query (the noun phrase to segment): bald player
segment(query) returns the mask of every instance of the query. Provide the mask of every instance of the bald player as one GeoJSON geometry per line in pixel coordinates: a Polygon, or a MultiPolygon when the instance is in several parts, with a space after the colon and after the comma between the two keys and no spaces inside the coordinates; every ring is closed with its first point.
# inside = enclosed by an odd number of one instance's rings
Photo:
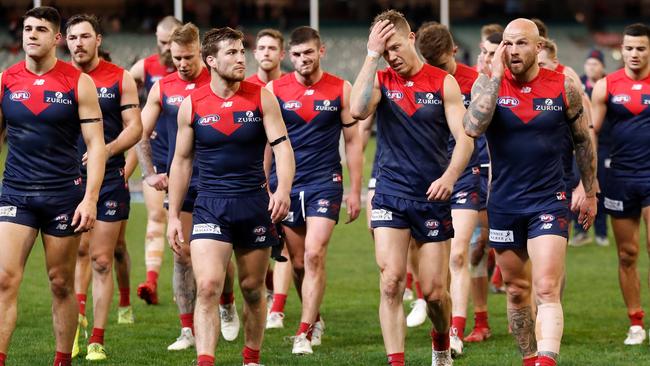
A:
{"type": "MultiPolygon", "coordinates": [[[[457,356],[463,354],[463,343],[467,312],[470,282],[470,274],[468,256],[471,237],[478,222],[478,211],[480,207],[480,165],[478,157],[478,150],[474,141],[474,151],[464,171],[455,184],[451,199],[451,211],[454,230],[454,236],[451,241],[451,248],[449,265],[451,277],[450,290],[452,305],[452,321],[450,337],[450,347],[457,356]]],[[[425,24],[418,29],[416,39],[416,45],[420,53],[428,64],[435,66],[453,75],[459,85],[464,105],[468,107],[471,97],[471,88],[478,75],[474,69],[457,62],[454,58],[457,48],[447,27],[441,24],[433,22],[425,24]]],[[[452,136],[449,142],[449,153],[453,152],[455,141],[452,136]]]]}
{"type": "Polygon", "coordinates": [[[597,82],[592,92],[594,124],[595,132],[602,135],[605,118],[610,126],[610,135],[611,163],[606,179],[604,195],[604,205],[607,212],[611,217],[611,222],[617,246],[619,280],[629,319],[631,323],[624,344],[629,345],[643,344],[646,337],[643,320],[644,316],[640,293],[640,283],[637,267],[640,237],[639,232],[641,219],[646,223],[646,244],[650,247],[650,149],[649,145],[650,137],[650,29],[646,24],[637,23],[627,26],[624,30],[622,52],[624,67],[597,82]]]}
{"type": "MultiPolygon", "coordinates": [[[[166,192],[156,190],[153,185],[166,185],[167,161],[168,146],[166,124],[158,123],[151,135],[151,145],[154,168],[145,178],[146,184],[141,185],[147,210],[147,225],[145,237],[145,248],[146,280],[138,286],[138,296],[148,304],[158,304],[157,287],[157,282],[163,258],[165,240],[164,236],[167,213],[163,206],[166,192]]],[[[140,60],[133,65],[130,71],[137,83],[145,88],[146,95],[157,81],[174,72],[175,68],[170,51],[171,45],[170,37],[175,29],[183,24],[172,16],[166,16],[158,24],[156,28],[157,53],[140,60]]],[[[136,153],[132,153],[127,156],[127,164],[135,165],[136,153]]]]}
{"type": "Polygon", "coordinates": [[[579,219],[586,229],[592,224],[596,211],[596,161],[586,117],[583,111],[580,86],[564,75],[540,68],[537,62],[537,55],[541,49],[541,40],[536,26],[531,20],[519,18],[509,23],[504,31],[502,44],[497,48],[492,64],[491,77],[481,74],[472,88],[472,101],[463,120],[466,133],[474,138],[486,133],[491,158],[492,176],[488,206],[490,245],[495,248],[506,286],[508,319],[525,365],[547,366],[556,364],[563,330],[563,313],[560,298],[568,234],[567,203],[563,176],[562,157],[565,146],[554,142],[562,141],[569,130],[574,141],[576,158],[587,197],[579,207],[579,219]],[[539,304],[536,319],[531,306],[531,285],[539,304]],[[526,269],[529,259],[532,264],[532,280],[526,269]],[[537,323],[540,337],[535,342],[535,327],[537,323]]]}
{"type": "Polygon", "coordinates": [[[466,167],[473,150],[473,141],[464,135],[461,123],[465,111],[458,82],[446,72],[422,62],[415,47],[415,36],[403,15],[395,10],[387,10],[374,18],[367,45],[368,54],[354,84],[351,99],[351,111],[354,118],[363,119],[375,112],[378,129],[378,144],[382,150],[376,192],[373,198],[371,223],[374,229],[376,258],[380,271],[380,296],[379,317],[389,365],[404,365],[405,318],[402,305],[408,248],[411,235],[417,240],[419,262],[428,264],[418,267],[419,277],[433,327],[432,334],[432,365],[451,365],[450,338],[451,300],[447,289],[449,268],[450,240],[454,235],[450,199],[454,185],[466,167]],[[450,160],[448,152],[450,134],[457,141],[450,160]],[[385,70],[377,70],[380,55],[389,63],[385,70]]]}

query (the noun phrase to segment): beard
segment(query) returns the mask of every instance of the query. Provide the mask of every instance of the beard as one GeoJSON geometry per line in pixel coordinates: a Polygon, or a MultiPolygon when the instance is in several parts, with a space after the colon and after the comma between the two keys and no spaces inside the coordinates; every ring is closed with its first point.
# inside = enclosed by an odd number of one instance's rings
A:
{"type": "Polygon", "coordinates": [[[175,68],[171,54],[171,51],[166,51],[161,53],[159,50],[159,58],[162,65],[164,65],[169,68],[175,68]]]}

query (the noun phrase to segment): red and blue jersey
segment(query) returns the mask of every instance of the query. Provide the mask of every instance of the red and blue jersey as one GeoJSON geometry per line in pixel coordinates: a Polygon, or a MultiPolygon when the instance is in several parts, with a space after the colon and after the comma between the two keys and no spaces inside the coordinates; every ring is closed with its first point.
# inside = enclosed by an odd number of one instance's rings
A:
{"type": "MultiPolygon", "coordinates": [[[[454,75],[453,75],[459,85],[463,102],[465,108],[469,107],[471,100],[471,90],[474,83],[478,76],[478,73],[473,69],[461,63],[457,63],[456,71],[454,75]]],[[[479,158],[479,150],[476,142],[474,142],[474,150],[466,168],[465,173],[471,173],[472,169],[480,165],[479,158]]],[[[449,144],[449,156],[451,157],[454,148],[456,144],[452,135],[450,135],[449,144]]]]}
{"type": "Polygon", "coordinates": [[[377,183],[376,192],[417,201],[427,201],[426,193],[431,183],[442,176],[449,163],[448,147],[450,133],[446,119],[443,102],[444,94],[444,79],[449,74],[426,63],[421,70],[408,79],[402,77],[389,67],[377,73],[381,94],[381,98],[376,111],[377,135],[377,145],[379,149],[377,183]]]}
{"type": "Polygon", "coordinates": [[[159,54],[154,54],[149,56],[144,59],[144,85],[148,95],[150,90],[156,82],[160,80],[166,76],[176,71],[174,67],[169,67],[165,65],[161,64],[159,54]]]}
{"type": "MultiPolygon", "coordinates": [[[[167,132],[167,147],[165,159],[167,167],[170,168],[172,160],[174,155],[176,143],[176,137],[178,129],[177,119],[179,107],[184,99],[194,91],[210,82],[210,72],[204,67],[196,79],[189,81],[183,80],[178,73],[170,74],[159,81],[160,100],[162,112],[156,124],[164,124],[164,128],[167,132]]],[[[194,164],[191,186],[198,184],[198,166],[194,164]]]]}
{"type": "Polygon", "coordinates": [[[526,83],[521,83],[515,80],[508,69],[502,80],[493,119],[486,132],[492,167],[492,177],[488,209],[497,212],[524,213],[566,205],[563,159],[566,153],[569,130],[565,115],[567,106],[564,84],[565,75],[542,68],[534,79],[526,83]]]}
{"type": "Polygon", "coordinates": [[[611,172],[622,178],[650,178],[650,76],[640,80],[633,80],[626,75],[625,70],[622,69],[606,76],[607,86],[607,106],[606,121],[610,124],[611,130],[611,172]]]}
{"type": "Polygon", "coordinates": [[[263,166],[264,152],[267,142],[266,134],[263,123],[263,111],[261,101],[261,86],[243,81],[234,95],[227,99],[217,96],[208,84],[191,93],[192,117],[191,125],[194,131],[194,153],[199,169],[199,181],[198,188],[199,196],[239,196],[263,192],[266,182],[263,166]]]}
{"type": "MultiPolygon", "coordinates": [[[[342,170],[339,152],[339,142],[342,126],[341,113],[343,97],[344,80],[325,72],[319,81],[312,85],[306,86],[300,83],[296,78],[294,73],[290,73],[273,82],[273,91],[279,102],[282,114],[294,152],[296,165],[296,171],[292,189],[299,190],[305,187],[310,187],[342,189],[342,170]]],[[[277,180],[274,163],[272,168],[271,185],[275,187],[277,180]]]]}
{"type": "Polygon", "coordinates": [[[63,195],[69,193],[70,188],[81,184],[80,169],[77,147],[81,129],[81,122],[78,113],[78,84],[81,72],[63,61],[57,60],[55,66],[43,75],[36,75],[27,69],[24,61],[12,66],[2,73],[2,79],[0,83],[0,96],[4,125],[7,130],[7,137],[9,149],[4,172],[3,193],[33,196],[40,195],[63,195]]]}
{"type": "MultiPolygon", "coordinates": [[[[121,113],[121,105],[122,85],[124,70],[118,66],[100,59],[99,64],[91,71],[87,73],[93,80],[97,89],[97,93],[103,119],[104,141],[107,144],[115,140],[123,130],[123,121],[121,113]]],[[[124,153],[114,155],[107,160],[105,169],[104,182],[124,181],[124,168],[125,162],[124,153]]],[[[84,141],[81,137],[79,140],[79,157],[83,156],[87,149],[84,141]]],[[[82,176],[86,176],[86,166],[81,167],[82,176]]]]}

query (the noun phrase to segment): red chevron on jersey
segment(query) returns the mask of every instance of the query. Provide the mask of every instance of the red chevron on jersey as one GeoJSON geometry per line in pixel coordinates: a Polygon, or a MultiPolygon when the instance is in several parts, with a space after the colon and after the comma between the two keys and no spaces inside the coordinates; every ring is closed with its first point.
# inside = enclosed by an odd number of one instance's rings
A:
{"type": "Polygon", "coordinates": [[[510,71],[506,70],[504,78],[502,82],[497,101],[498,106],[509,109],[519,120],[525,124],[529,123],[542,113],[546,111],[563,111],[564,107],[567,103],[564,91],[564,79],[563,75],[551,70],[540,68],[539,74],[532,81],[525,83],[521,83],[515,80],[510,71]],[[549,96],[555,96],[550,99],[549,96]]]}
{"type": "Polygon", "coordinates": [[[174,72],[176,68],[172,67],[168,67],[160,63],[160,59],[159,54],[153,54],[144,59],[144,65],[143,65],[145,77],[144,83],[147,93],[151,88],[157,81],[174,72]]]}
{"type": "Polygon", "coordinates": [[[621,69],[611,74],[607,75],[607,92],[610,103],[621,106],[635,116],[646,110],[650,104],[650,76],[640,80],[634,80],[629,78],[625,73],[625,69],[621,69]]]}
{"type": "Polygon", "coordinates": [[[13,66],[5,71],[2,76],[3,89],[0,93],[0,97],[5,93],[10,93],[10,100],[21,103],[35,115],[38,115],[52,105],[71,105],[76,104],[78,80],[81,73],[71,65],[58,59],[56,65],[49,71],[42,75],[37,75],[28,70],[25,66],[25,62],[23,61],[13,66]]]}
{"type": "Polygon", "coordinates": [[[100,60],[98,65],[88,73],[94,81],[95,85],[98,89],[98,93],[101,93],[101,88],[112,88],[117,86],[120,96],[122,92],[122,85],[124,69],[116,65],[106,61],[100,60]]]}
{"type": "Polygon", "coordinates": [[[210,73],[207,68],[203,68],[197,78],[193,80],[185,80],[180,77],[178,72],[168,75],[161,80],[159,84],[160,98],[160,102],[163,109],[167,108],[168,106],[178,108],[184,99],[186,97],[202,86],[210,82],[210,73]]]}
{"type": "Polygon", "coordinates": [[[419,72],[410,78],[406,79],[402,77],[391,68],[378,72],[378,78],[382,93],[390,100],[399,106],[398,107],[411,118],[420,108],[427,106],[437,106],[442,107],[443,103],[444,93],[443,83],[447,73],[441,69],[425,64],[419,72]]]}
{"type": "Polygon", "coordinates": [[[306,86],[297,81],[295,77],[295,73],[290,73],[273,82],[273,92],[280,101],[282,110],[293,112],[299,116],[305,123],[309,123],[322,112],[340,112],[341,98],[343,87],[343,80],[335,76],[328,73],[324,73],[319,81],[312,85],[306,86]]]}
{"type": "Polygon", "coordinates": [[[224,99],[216,95],[208,85],[192,94],[192,113],[194,122],[202,126],[208,125],[212,128],[227,136],[231,136],[237,130],[247,123],[262,121],[261,113],[260,90],[259,86],[245,81],[240,83],[240,88],[231,98],[224,99]]]}

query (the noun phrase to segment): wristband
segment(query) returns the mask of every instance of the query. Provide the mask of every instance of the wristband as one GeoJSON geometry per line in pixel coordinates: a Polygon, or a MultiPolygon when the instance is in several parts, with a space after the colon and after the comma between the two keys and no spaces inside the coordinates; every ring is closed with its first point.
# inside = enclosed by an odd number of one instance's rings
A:
{"type": "Polygon", "coordinates": [[[380,55],[378,52],[368,49],[367,52],[367,56],[373,58],[378,59],[380,55]]]}

